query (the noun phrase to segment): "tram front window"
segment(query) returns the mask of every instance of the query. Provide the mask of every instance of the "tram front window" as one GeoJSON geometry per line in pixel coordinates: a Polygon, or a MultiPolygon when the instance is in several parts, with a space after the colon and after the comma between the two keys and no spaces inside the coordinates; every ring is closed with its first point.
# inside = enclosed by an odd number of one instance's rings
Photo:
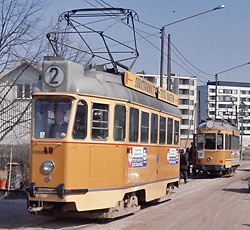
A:
{"type": "Polygon", "coordinates": [[[35,101],[34,110],[34,137],[39,139],[44,138],[62,138],[66,137],[68,125],[71,106],[72,102],[68,99],[38,99],[35,101]]]}
{"type": "Polygon", "coordinates": [[[202,134],[198,134],[197,137],[197,146],[198,150],[205,148],[204,147],[204,135],[202,134]]]}
{"type": "Polygon", "coordinates": [[[215,136],[216,138],[215,134],[205,134],[205,149],[215,149],[215,145],[216,141],[215,136]]]}

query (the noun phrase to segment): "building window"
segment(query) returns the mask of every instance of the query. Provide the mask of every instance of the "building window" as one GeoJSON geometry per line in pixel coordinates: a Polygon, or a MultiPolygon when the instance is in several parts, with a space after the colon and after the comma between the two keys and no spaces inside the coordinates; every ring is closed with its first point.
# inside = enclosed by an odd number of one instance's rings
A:
{"type": "Polygon", "coordinates": [[[187,99],[180,99],[180,104],[183,105],[189,105],[189,100],[187,99]]]}
{"type": "Polygon", "coordinates": [[[29,84],[25,84],[25,88],[24,91],[25,89],[24,96],[26,98],[30,98],[31,96],[31,88],[29,84]]]}
{"type": "Polygon", "coordinates": [[[27,98],[25,99],[31,98],[31,85],[29,84],[17,84],[17,97],[18,99],[27,98]]]}
{"type": "Polygon", "coordinates": [[[179,89],[179,94],[182,95],[189,95],[189,90],[187,89],[179,89]]]}
{"type": "Polygon", "coordinates": [[[246,94],[246,90],[240,90],[240,94],[246,94]]]}
{"type": "Polygon", "coordinates": [[[210,93],[215,93],[215,89],[211,88],[209,90],[210,93]]]}
{"type": "Polygon", "coordinates": [[[22,98],[22,89],[23,85],[22,84],[18,84],[17,87],[17,98],[20,99],[22,98]]]}
{"type": "Polygon", "coordinates": [[[215,100],[215,96],[209,96],[209,100],[215,100]]]}
{"type": "Polygon", "coordinates": [[[190,90],[190,95],[194,96],[194,90],[190,90]]]}

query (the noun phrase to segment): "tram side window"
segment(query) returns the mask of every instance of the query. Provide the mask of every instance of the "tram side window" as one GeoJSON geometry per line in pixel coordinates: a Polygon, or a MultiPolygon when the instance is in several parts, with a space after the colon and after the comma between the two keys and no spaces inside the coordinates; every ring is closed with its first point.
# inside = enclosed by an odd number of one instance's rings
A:
{"type": "Polygon", "coordinates": [[[172,118],[168,118],[167,133],[167,144],[172,144],[173,138],[173,119],[172,118]]]}
{"type": "Polygon", "coordinates": [[[218,150],[222,150],[223,148],[223,134],[217,134],[217,148],[218,150]]]}
{"type": "Polygon", "coordinates": [[[141,114],[141,142],[148,143],[149,129],[149,113],[145,112],[142,111],[141,114]]]}
{"type": "Polygon", "coordinates": [[[134,142],[138,142],[138,138],[139,122],[139,110],[134,108],[130,108],[130,117],[129,134],[129,141],[134,142]]]}
{"type": "Polygon", "coordinates": [[[87,111],[88,111],[86,102],[81,100],[81,101],[78,102],[77,107],[76,115],[75,120],[73,132],[73,138],[78,139],[85,139],[87,134],[87,111]]]}
{"type": "Polygon", "coordinates": [[[176,121],[175,119],[175,123],[174,128],[175,126],[174,131],[174,144],[177,145],[179,144],[179,121],[176,121]]]}
{"type": "Polygon", "coordinates": [[[215,134],[205,134],[205,149],[215,149],[215,142],[216,144],[215,134]]]}
{"type": "Polygon", "coordinates": [[[160,141],[159,139],[160,144],[165,144],[166,140],[166,118],[164,117],[160,117],[160,141]]]}
{"type": "Polygon", "coordinates": [[[230,134],[226,134],[225,137],[225,149],[227,150],[231,150],[231,135],[230,134]]]}
{"type": "Polygon", "coordinates": [[[229,148],[229,135],[227,134],[225,134],[225,149],[228,150],[229,148]]]}
{"type": "Polygon", "coordinates": [[[200,150],[204,148],[204,135],[202,134],[198,134],[197,137],[197,146],[198,150],[200,150]]]}
{"type": "Polygon", "coordinates": [[[103,140],[107,139],[108,135],[108,124],[109,106],[105,104],[103,104],[93,103],[92,112],[92,138],[94,139],[103,140]]]}
{"type": "Polygon", "coordinates": [[[158,135],[158,115],[154,114],[151,114],[151,143],[157,143],[158,135]]]}
{"type": "Polygon", "coordinates": [[[124,141],[125,137],[126,129],[126,107],[121,105],[117,105],[115,106],[114,123],[114,140],[117,141],[124,141]]]}
{"type": "Polygon", "coordinates": [[[233,134],[232,139],[232,149],[234,150],[238,150],[239,148],[239,136],[234,136],[233,134]]]}

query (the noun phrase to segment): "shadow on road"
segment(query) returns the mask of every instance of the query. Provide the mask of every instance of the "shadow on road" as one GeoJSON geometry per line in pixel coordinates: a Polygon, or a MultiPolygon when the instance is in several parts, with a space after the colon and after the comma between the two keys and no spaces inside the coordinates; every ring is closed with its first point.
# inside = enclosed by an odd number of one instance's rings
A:
{"type": "Polygon", "coordinates": [[[240,168],[242,169],[238,169],[238,171],[250,171],[250,169],[248,168],[240,168]]]}
{"type": "Polygon", "coordinates": [[[78,228],[85,227],[89,225],[99,224],[103,224],[99,221],[82,219],[68,218],[63,219],[49,218],[44,219],[46,218],[41,219],[34,216],[34,219],[30,218],[30,222],[28,221],[24,222],[20,221],[12,221],[12,223],[0,223],[0,229],[2,228],[13,229],[22,228],[22,229],[26,228],[37,229],[35,228],[50,229],[58,229],[71,228],[73,229],[78,228]]]}
{"type": "Polygon", "coordinates": [[[249,192],[248,188],[230,188],[226,189],[221,189],[224,191],[232,192],[239,193],[249,193],[249,192]]]}

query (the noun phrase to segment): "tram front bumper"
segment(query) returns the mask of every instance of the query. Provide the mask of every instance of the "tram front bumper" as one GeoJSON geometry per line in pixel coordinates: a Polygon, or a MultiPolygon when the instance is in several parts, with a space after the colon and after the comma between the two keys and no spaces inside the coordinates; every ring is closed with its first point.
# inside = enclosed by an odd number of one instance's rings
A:
{"type": "Polygon", "coordinates": [[[224,171],[227,169],[223,166],[225,165],[196,165],[196,169],[200,170],[198,171],[202,171],[215,172],[224,171]]]}
{"type": "Polygon", "coordinates": [[[59,185],[55,188],[50,188],[36,187],[36,185],[35,183],[31,183],[29,187],[28,186],[27,191],[31,197],[36,197],[36,194],[57,194],[59,198],[63,199],[65,194],[72,194],[83,193],[87,193],[88,191],[88,189],[65,189],[64,183],[59,185]]]}

